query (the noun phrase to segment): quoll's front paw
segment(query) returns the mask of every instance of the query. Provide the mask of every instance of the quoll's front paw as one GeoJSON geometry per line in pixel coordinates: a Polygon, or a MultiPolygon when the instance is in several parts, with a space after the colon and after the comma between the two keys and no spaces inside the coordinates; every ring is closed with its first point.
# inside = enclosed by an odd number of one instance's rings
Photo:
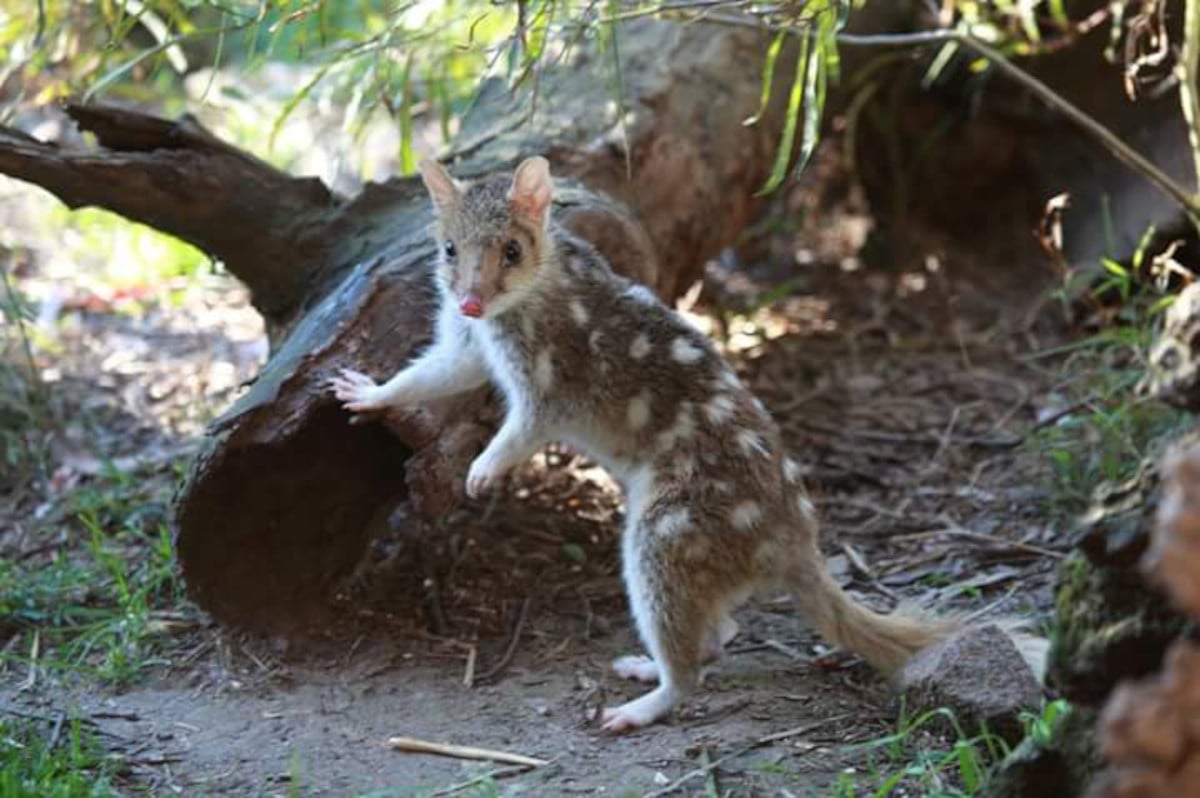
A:
{"type": "Polygon", "coordinates": [[[469,498],[478,499],[495,487],[502,477],[502,473],[480,457],[472,463],[467,476],[466,485],[466,491],[469,498]]]}
{"type": "Polygon", "coordinates": [[[357,413],[378,410],[384,408],[384,403],[380,401],[380,395],[379,386],[367,375],[352,370],[344,369],[339,376],[332,377],[329,383],[332,388],[337,399],[341,401],[346,409],[357,413]]]}

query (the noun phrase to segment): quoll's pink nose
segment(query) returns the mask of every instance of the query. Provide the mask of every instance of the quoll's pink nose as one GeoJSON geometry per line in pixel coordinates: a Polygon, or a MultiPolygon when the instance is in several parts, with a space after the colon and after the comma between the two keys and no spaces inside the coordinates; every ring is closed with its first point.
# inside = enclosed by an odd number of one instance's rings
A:
{"type": "Polygon", "coordinates": [[[478,318],[482,317],[484,309],[483,303],[481,299],[477,294],[471,293],[462,299],[460,303],[460,310],[463,315],[474,318],[478,318]]]}

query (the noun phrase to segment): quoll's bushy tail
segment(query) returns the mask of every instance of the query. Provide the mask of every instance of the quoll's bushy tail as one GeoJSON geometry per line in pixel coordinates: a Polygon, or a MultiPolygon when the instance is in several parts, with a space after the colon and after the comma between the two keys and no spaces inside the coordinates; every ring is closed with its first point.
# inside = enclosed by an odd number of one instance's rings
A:
{"type": "Polygon", "coordinates": [[[886,614],[878,613],[852,599],[834,580],[821,559],[817,559],[805,578],[796,580],[791,587],[805,617],[826,640],[860,655],[880,671],[890,674],[905,664],[912,655],[951,636],[962,627],[961,621],[952,617],[942,618],[897,612],[886,614]]]}

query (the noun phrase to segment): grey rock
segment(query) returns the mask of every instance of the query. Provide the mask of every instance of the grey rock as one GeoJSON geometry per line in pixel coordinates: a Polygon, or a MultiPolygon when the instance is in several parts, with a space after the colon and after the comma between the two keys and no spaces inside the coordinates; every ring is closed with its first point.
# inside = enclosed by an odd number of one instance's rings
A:
{"type": "Polygon", "coordinates": [[[897,684],[908,711],[914,713],[945,707],[951,709],[965,732],[970,734],[981,725],[1011,742],[1021,739],[1023,731],[1020,715],[1025,711],[1038,711],[1043,693],[1039,681],[1010,637],[994,624],[967,629],[944,642],[918,653],[897,675],[897,684]]]}

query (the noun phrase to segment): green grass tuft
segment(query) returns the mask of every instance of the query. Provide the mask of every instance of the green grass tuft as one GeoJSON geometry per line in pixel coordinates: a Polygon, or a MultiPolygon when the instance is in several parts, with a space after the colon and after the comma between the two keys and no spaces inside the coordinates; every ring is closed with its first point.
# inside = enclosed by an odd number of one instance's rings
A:
{"type": "Polygon", "coordinates": [[[54,724],[25,718],[11,719],[0,717],[0,795],[4,798],[107,798],[122,795],[115,783],[119,766],[115,760],[106,757],[94,733],[76,718],[59,724],[56,733],[54,724]]]}
{"type": "Polygon", "coordinates": [[[21,648],[4,656],[25,666],[64,672],[79,672],[115,685],[126,685],[150,667],[164,663],[162,655],[169,645],[168,633],[177,627],[184,592],[175,572],[172,546],[167,526],[159,520],[148,529],[141,524],[137,511],[125,501],[129,498],[110,484],[111,494],[95,488],[77,494],[74,500],[82,504],[77,526],[69,523],[67,535],[79,535],[46,563],[33,559],[0,561],[0,636],[24,635],[21,648]]]}

